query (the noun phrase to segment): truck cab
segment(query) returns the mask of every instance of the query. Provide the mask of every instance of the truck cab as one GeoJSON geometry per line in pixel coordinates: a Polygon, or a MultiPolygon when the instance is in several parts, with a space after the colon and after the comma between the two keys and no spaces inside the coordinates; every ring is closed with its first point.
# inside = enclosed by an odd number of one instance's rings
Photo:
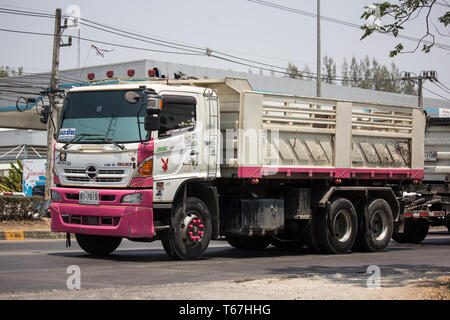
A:
{"type": "MultiPolygon", "coordinates": [[[[82,248],[91,253],[108,253],[117,247],[121,238],[150,241],[157,239],[157,232],[167,229],[167,217],[160,217],[155,221],[155,206],[163,211],[171,207],[181,184],[188,180],[206,180],[220,176],[219,160],[220,155],[218,129],[219,118],[217,93],[211,89],[191,86],[159,84],[154,82],[142,84],[102,85],[74,88],[69,91],[63,105],[57,138],[54,144],[54,186],[51,191],[52,201],[51,207],[52,231],[74,233],[82,248]]],[[[205,234],[206,225],[200,227],[201,217],[197,213],[195,221],[197,230],[194,237],[190,237],[189,241],[200,242],[201,234],[205,234]]]]}

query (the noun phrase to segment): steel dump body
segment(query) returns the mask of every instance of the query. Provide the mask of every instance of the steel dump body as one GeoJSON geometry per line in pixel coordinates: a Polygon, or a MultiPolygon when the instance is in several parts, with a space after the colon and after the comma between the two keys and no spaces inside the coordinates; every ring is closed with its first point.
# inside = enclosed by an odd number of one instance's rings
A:
{"type": "Polygon", "coordinates": [[[424,112],[417,108],[353,102],[250,91],[243,91],[235,95],[233,104],[229,95],[223,104],[219,90],[219,96],[224,154],[223,154],[222,177],[238,176],[242,178],[275,177],[283,176],[308,178],[371,179],[421,179],[423,175],[423,151],[425,120],[424,112]],[[233,136],[230,130],[237,129],[233,136]],[[234,152],[229,152],[232,145],[234,152]]]}

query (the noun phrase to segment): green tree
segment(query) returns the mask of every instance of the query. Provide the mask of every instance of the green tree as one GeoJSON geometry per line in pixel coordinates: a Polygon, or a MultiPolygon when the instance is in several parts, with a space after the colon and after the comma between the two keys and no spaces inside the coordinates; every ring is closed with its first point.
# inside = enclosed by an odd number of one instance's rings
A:
{"type": "Polygon", "coordinates": [[[322,71],[323,75],[324,82],[329,84],[333,84],[335,83],[336,75],[336,64],[333,59],[332,57],[324,56],[323,59],[322,71]]]}
{"type": "Polygon", "coordinates": [[[8,172],[8,176],[4,176],[0,177],[0,189],[4,192],[22,192],[23,167],[21,162],[17,159],[17,166],[13,164],[15,163],[10,162],[10,168],[8,172]]]}
{"type": "MultiPolygon", "coordinates": [[[[403,51],[404,47],[402,43],[398,43],[393,50],[390,51],[390,56],[393,57],[400,53],[415,53],[422,43],[422,52],[428,53],[435,44],[435,35],[433,30],[430,26],[430,22],[434,26],[437,33],[441,34],[438,28],[430,19],[430,15],[436,6],[443,6],[448,8],[448,5],[442,4],[434,0],[399,0],[397,5],[389,2],[375,3],[370,6],[366,6],[361,18],[367,21],[361,28],[364,32],[361,38],[361,40],[369,36],[376,31],[386,34],[391,34],[397,37],[400,31],[405,29],[405,25],[409,22],[417,18],[423,10],[425,14],[420,17],[425,19],[424,24],[424,30],[415,48],[409,51],[403,51]],[[389,19],[383,23],[381,19],[389,19]]],[[[450,22],[450,11],[446,11],[437,18],[438,22],[446,28],[450,22]]]]}
{"type": "Polygon", "coordinates": [[[6,66],[2,66],[0,70],[0,78],[4,77],[8,77],[9,75],[9,68],[8,66],[4,67],[6,66]]]}
{"type": "Polygon", "coordinates": [[[415,87],[415,83],[412,81],[408,81],[404,80],[403,82],[402,80],[400,84],[401,88],[401,92],[405,94],[412,95],[417,95],[417,92],[415,87]]]}
{"type": "Polygon", "coordinates": [[[15,75],[19,75],[19,76],[23,74],[23,68],[22,66],[17,69],[18,70],[12,69],[8,66],[2,66],[0,70],[0,78],[5,77],[9,77],[10,75],[10,74],[14,76],[15,75]]]}
{"type": "Polygon", "coordinates": [[[349,70],[349,66],[347,62],[346,58],[344,58],[341,68],[341,74],[343,79],[342,81],[342,85],[345,86],[349,86],[350,84],[349,70]]]}
{"type": "Polygon", "coordinates": [[[353,56],[351,61],[349,74],[350,84],[353,87],[359,87],[361,77],[361,71],[358,63],[355,57],[356,56],[353,56]]]}
{"type": "Polygon", "coordinates": [[[288,67],[287,69],[288,77],[294,79],[299,79],[301,75],[299,71],[297,66],[290,62],[288,62],[288,67]]]}

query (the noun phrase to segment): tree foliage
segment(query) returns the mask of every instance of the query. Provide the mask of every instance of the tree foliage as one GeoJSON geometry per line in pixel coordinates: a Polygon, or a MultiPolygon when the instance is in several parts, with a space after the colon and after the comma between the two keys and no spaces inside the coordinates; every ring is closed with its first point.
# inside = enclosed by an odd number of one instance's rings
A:
{"type": "MultiPolygon", "coordinates": [[[[364,32],[361,38],[361,40],[369,36],[376,31],[387,34],[391,34],[397,37],[400,31],[405,29],[405,25],[409,22],[416,19],[424,10],[425,29],[414,49],[407,51],[403,51],[404,47],[402,43],[398,43],[393,50],[390,51],[390,56],[393,57],[400,53],[412,53],[417,51],[422,43],[422,52],[428,53],[435,44],[435,35],[430,26],[430,22],[436,28],[436,32],[440,33],[437,27],[430,20],[430,15],[434,7],[439,4],[436,0],[399,0],[397,5],[389,2],[373,3],[373,5],[365,7],[365,11],[362,15],[361,18],[366,20],[366,24],[361,27],[364,32]],[[384,24],[380,21],[384,18],[389,19],[384,24]]],[[[450,11],[446,11],[436,20],[445,27],[450,23],[450,11]]]]}
{"type": "Polygon", "coordinates": [[[323,58],[322,69],[324,83],[333,84],[335,83],[336,75],[336,64],[334,61],[332,57],[324,56],[323,58]]]}
{"type": "MultiPolygon", "coordinates": [[[[359,61],[353,56],[349,65],[345,57],[341,67],[341,77],[337,75],[336,63],[332,57],[324,56],[322,66],[322,81],[328,84],[340,84],[343,86],[348,86],[373,90],[414,95],[416,95],[415,85],[412,81],[398,80],[402,78],[399,68],[393,62],[390,66],[382,65],[374,58],[370,59],[368,55],[359,61]]],[[[316,75],[311,72],[309,66],[305,65],[302,71],[295,65],[289,61],[287,70],[288,76],[293,79],[299,79],[314,80],[316,75]]]]}
{"type": "Polygon", "coordinates": [[[391,64],[389,69],[386,65],[381,65],[374,57],[372,60],[367,56],[359,61],[353,56],[349,68],[345,58],[341,68],[342,79],[342,84],[350,86],[373,90],[414,95],[416,94],[415,90],[415,86],[413,82],[399,80],[401,77],[401,73],[398,67],[393,63],[391,64]]]}
{"type": "Polygon", "coordinates": [[[16,71],[13,67],[12,69],[8,66],[1,66],[0,73],[0,78],[7,77],[12,76],[10,75],[16,76],[14,75],[19,75],[19,76],[23,74],[23,67],[19,67],[16,71]]]}
{"type": "Polygon", "coordinates": [[[305,65],[302,71],[300,71],[298,67],[292,63],[288,61],[287,75],[288,77],[293,79],[308,80],[313,80],[311,79],[315,77],[311,74],[311,71],[308,65],[305,65]]]}
{"type": "Polygon", "coordinates": [[[17,167],[14,163],[10,162],[10,168],[8,174],[8,176],[4,176],[0,177],[0,190],[3,192],[22,192],[23,167],[21,162],[17,159],[17,167]]]}

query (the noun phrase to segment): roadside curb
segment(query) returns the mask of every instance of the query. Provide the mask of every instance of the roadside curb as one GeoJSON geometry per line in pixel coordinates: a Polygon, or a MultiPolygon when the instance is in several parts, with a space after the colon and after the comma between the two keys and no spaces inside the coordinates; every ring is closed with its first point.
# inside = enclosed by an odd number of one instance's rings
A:
{"type": "Polygon", "coordinates": [[[47,231],[1,231],[0,234],[0,240],[18,240],[39,239],[63,239],[66,237],[66,233],[47,231]]]}

